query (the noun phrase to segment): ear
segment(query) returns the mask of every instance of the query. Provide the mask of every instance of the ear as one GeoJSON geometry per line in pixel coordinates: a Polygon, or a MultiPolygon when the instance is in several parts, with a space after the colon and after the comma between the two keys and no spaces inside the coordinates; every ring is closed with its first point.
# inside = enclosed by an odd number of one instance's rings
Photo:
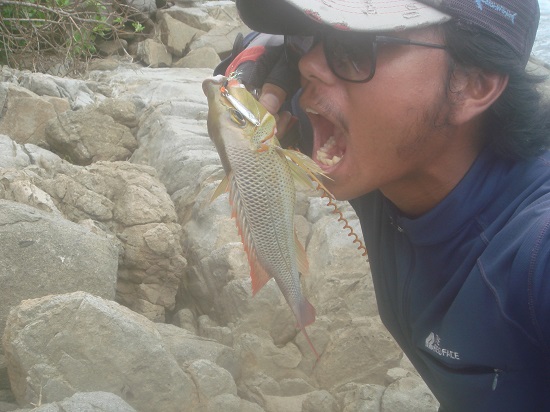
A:
{"type": "Polygon", "coordinates": [[[466,123],[482,114],[495,102],[505,89],[508,83],[508,75],[493,72],[489,72],[479,69],[464,70],[456,71],[451,80],[451,87],[454,97],[454,109],[450,119],[456,125],[466,123]]]}

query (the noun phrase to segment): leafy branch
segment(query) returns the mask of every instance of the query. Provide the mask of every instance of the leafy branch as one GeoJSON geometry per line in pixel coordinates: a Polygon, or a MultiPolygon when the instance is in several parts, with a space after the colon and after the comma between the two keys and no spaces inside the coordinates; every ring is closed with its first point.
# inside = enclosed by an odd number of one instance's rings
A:
{"type": "Polygon", "coordinates": [[[62,57],[63,64],[71,66],[77,61],[87,61],[97,53],[95,43],[98,38],[116,39],[125,32],[128,24],[132,32],[138,32],[140,12],[116,0],[112,0],[109,8],[98,0],[0,0],[0,64],[6,64],[20,69],[24,59],[27,66],[30,59],[34,70],[38,71],[42,70],[41,63],[46,58],[51,56],[62,57]]]}

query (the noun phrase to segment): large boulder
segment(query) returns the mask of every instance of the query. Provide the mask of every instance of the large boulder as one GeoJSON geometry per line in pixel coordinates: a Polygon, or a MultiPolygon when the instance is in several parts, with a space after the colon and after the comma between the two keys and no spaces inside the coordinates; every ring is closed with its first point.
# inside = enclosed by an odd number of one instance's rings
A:
{"type": "MultiPolygon", "coordinates": [[[[10,309],[16,306],[24,299],[41,297],[46,295],[80,291],[84,291],[113,300],[115,296],[118,261],[118,249],[116,243],[104,236],[97,235],[85,227],[67,220],[59,214],[45,212],[30,206],[15,202],[0,199],[0,276],[0,335],[2,332],[10,309]]],[[[4,362],[0,362],[0,389],[6,388],[6,371],[4,362]]],[[[0,348],[0,360],[3,352],[0,348]]]]}
{"type": "Polygon", "coordinates": [[[180,242],[180,225],[176,223],[174,206],[163,185],[157,180],[153,168],[121,162],[99,162],[87,167],[75,166],[63,161],[50,152],[33,150],[32,145],[21,146],[0,135],[0,144],[10,149],[4,160],[0,155],[0,165],[16,166],[17,169],[0,168],[0,197],[52,212],[85,226],[95,232],[112,239],[120,248],[117,284],[117,300],[153,320],[164,320],[166,312],[175,308],[175,298],[186,264],[180,242]],[[42,152],[50,153],[49,157],[42,152]]]}
{"type": "Polygon", "coordinates": [[[59,295],[24,301],[11,311],[2,341],[6,356],[12,391],[20,405],[36,404],[40,396],[48,402],[60,401],[78,392],[89,391],[104,391],[116,394],[138,410],[143,412],[194,410],[199,402],[196,387],[190,375],[183,371],[165,345],[153,322],[120,305],[83,292],[76,292],[71,294],[59,295]]]}
{"type": "Polygon", "coordinates": [[[8,134],[16,141],[23,144],[30,143],[45,147],[49,147],[46,138],[45,131],[49,121],[53,119],[70,108],[67,100],[56,97],[40,96],[28,89],[9,83],[0,83],[0,106],[2,113],[0,117],[0,134],[8,134]],[[23,113],[33,114],[29,116],[22,116],[23,113]]]}
{"type": "Polygon", "coordinates": [[[103,236],[98,236],[87,228],[67,220],[59,215],[45,212],[23,204],[0,199],[0,272],[2,287],[0,291],[0,328],[2,328],[10,308],[19,304],[22,299],[36,298],[47,295],[77,291],[84,291],[109,299],[114,299],[118,261],[118,250],[115,243],[103,236]]]}

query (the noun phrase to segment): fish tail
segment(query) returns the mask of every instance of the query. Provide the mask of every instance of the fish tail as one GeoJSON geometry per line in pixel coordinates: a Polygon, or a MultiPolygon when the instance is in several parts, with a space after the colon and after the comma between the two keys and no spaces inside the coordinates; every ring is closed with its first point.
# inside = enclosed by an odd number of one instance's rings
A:
{"type": "Polygon", "coordinates": [[[316,350],[307,332],[306,331],[305,327],[302,327],[301,330],[308,343],[316,357],[316,364],[318,360],[319,360],[320,356],[316,350]]]}
{"type": "Polygon", "coordinates": [[[312,324],[315,320],[316,313],[315,309],[305,297],[298,306],[298,311],[297,315],[298,323],[298,328],[300,328],[302,332],[318,361],[320,357],[308,335],[305,328],[308,325],[312,324]]]}
{"type": "Polygon", "coordinates": [[[316,311],[312,304],[304,297],[302,301],[298,304],[298,311],[297,315],[298,325],[299,328],[303,328],[311,324],[315,321],[316,311]]]}

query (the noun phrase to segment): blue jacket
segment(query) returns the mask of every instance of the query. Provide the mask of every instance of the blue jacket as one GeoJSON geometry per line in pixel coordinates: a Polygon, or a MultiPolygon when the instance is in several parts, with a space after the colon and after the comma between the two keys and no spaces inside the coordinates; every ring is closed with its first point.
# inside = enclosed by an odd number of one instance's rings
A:
{"type": "Polygon", "coordinates": [[[516,162],[502,160],[486,149],[453,191],[431,211],[416,219],[405,218],[378,190],[351,202],[360,219],[369,255],[380,315],[384,323],[438,399],[444,411],[484,412],[499,411],[550,411],[550,151],[530,161],[516,162]]]}

